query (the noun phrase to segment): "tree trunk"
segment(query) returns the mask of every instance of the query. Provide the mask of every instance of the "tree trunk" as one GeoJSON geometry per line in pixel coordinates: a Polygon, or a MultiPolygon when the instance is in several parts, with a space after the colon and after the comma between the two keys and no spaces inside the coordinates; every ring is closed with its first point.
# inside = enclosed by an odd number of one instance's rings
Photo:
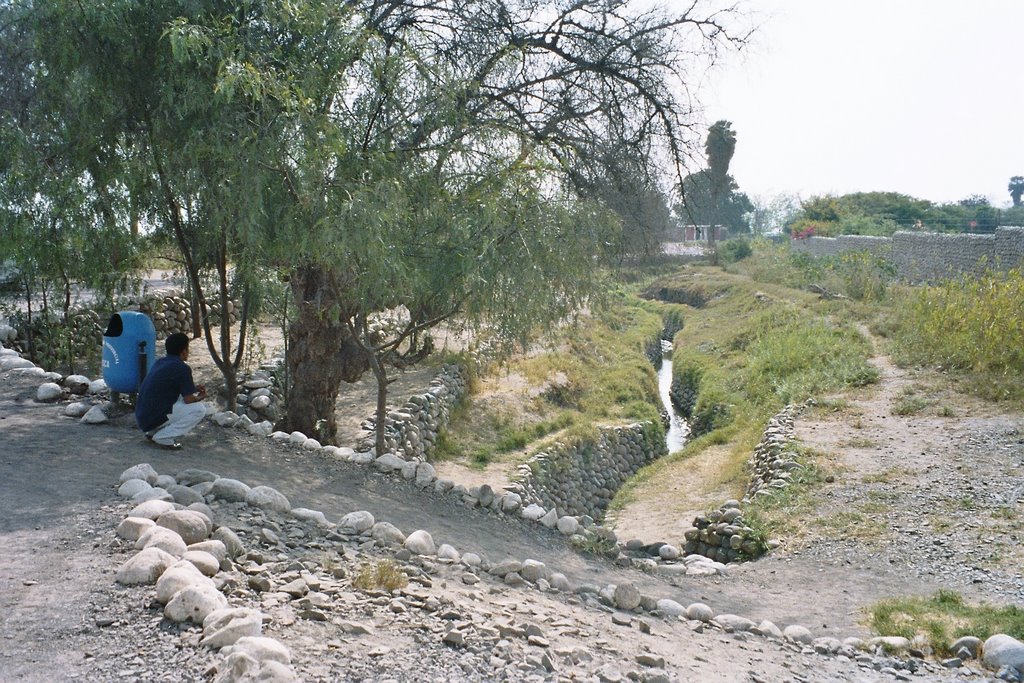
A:
{"type": "Polygon", "coordinates": [[[375,377],[377,381],[377,395],[375,437],[376,453],[378,457],[387,452],[386,443],[387,394],[389,381],[387,375],[386,369],[376,354],[369,354],[369,360],[375,377]]]}
{"type": "Polygon", "coordinates": [[[325,444],[333,443],[336,438],[335,406],[341,381],[354,382],[369,368],[369,360],[365,351],[359,348],[346,326],[344,315],[332,315],[340,306],[330,273],[326,269],[315,266],[304,266],[291,273],[291,287],[298,310],[295,321],[289,331],[287,366],[291,382],[284,420],[277,427],[286,431],[299,431],[325,444]]]}

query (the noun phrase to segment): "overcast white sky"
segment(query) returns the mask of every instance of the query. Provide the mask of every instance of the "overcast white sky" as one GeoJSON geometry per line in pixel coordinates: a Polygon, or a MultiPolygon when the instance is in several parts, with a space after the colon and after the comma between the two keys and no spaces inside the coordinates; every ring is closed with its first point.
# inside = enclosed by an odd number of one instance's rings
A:
{"type": "Polygon", "coordinates": [[[737,134],[737,148],[730,169],[743,192],[763,196],[785,191],[805,198],[814,194],[866,191],[895,191],[938,202],[956,201],[974,193],[988,196],[995,206],[1010,204],[1006,186],[1011,175],[1024,175],[1024,0],[740,0],[743,7],[757,15],[759,30],[749,51],[710,74],[701,94],[708,122],[730,119],[737,134]]]}

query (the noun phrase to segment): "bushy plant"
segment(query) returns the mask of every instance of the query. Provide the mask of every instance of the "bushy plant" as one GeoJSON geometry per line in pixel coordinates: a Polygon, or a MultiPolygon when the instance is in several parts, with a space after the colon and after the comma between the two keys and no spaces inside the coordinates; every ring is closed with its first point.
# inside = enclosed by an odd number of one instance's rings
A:
{"type": "Polygon", "coordinates": [[[745,238],[741,237],[728,240],[722,243],[718,248],[719,259],[726,264],[733,263],[742,260],[751,256],[753,251],[750,241],[745,238]]]}
{"type": "Polygon", "coordinates": [[[1024,375],[1024,274],[1019,268],[1003,273],[990,273],[981,277],[966,276],[937,285],[910,291],[908,303],[897,312],[895,339],[899,358],[905,362],[935,365],[958,371],[970,371],[978,380],[976,387],[980,393],[994,398],[1020,396],[1019,378],[1024,375]]]}

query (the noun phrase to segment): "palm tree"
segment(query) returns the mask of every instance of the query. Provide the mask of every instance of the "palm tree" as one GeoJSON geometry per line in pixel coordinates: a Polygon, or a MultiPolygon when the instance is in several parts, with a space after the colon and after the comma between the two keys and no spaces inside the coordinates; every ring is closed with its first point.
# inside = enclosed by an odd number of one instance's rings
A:
{"type": "Polygon", "coordinates": [[[1011,195],[1013,206],[1017,207],[1021,206],[1021,198],[1024,193],[1024,176],[1014,176],[1009,179],[1008,190],[1011,195]]]}
{"type": "Polygon", "coordinates": [[[712,253],[712,257],[716,259],[715,242],[716,225],[718,221],[721,197],[728,190],[729,180],[728,173],[729,165],[734,154],[736,145],[736,135],[731,126],[731,122],[724,120],[719,120],[710,127],[705,146],[705,150],[708,160],[710,180],[710,190],[715,220],[708,230],[708,242],[712,253]]]}

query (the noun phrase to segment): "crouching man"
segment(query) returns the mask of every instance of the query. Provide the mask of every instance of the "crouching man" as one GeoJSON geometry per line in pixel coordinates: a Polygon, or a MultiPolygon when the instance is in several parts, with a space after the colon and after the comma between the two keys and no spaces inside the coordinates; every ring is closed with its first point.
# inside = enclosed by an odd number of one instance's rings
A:
{"type": "Polygon", "coordinates": [[[192,370],[188,364],[189,340],[185,334],[175,333],[165,339],[166,356],[157,360],[146,376],[139,390],[135,412],[136,422],[149,440],[164,448],[178,450],[182,445],[176,440],[191,431],[205,416],[206,408],[201,402],[206,396],[206,387],[194,385],[192,370]]]}

